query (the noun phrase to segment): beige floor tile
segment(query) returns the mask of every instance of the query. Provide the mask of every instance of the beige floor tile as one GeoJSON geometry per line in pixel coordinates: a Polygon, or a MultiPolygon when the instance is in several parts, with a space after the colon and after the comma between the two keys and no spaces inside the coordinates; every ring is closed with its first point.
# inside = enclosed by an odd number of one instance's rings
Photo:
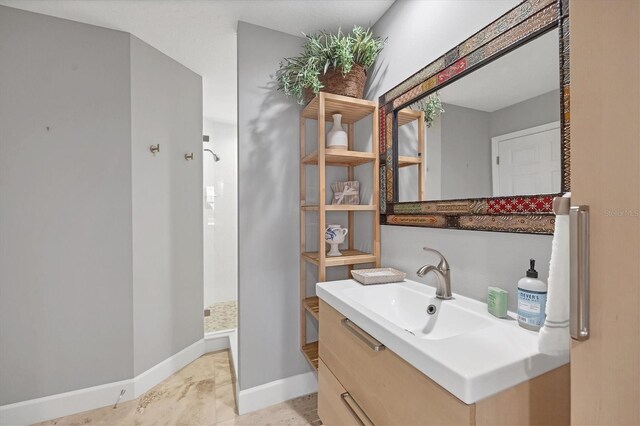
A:
{"type": "Polygon", "coordinates": [[[214,363],[214,372],[215,382],[216,386],[226,385],[235,382],[235,375],[233,371],[233,366],[231,358],[229,351],[215,352],[213,359],[214,363]]]}
{"type": "Polygon", "coordinates": [[[137,405],[137,400],[122,402],[114,409],[112,405],[84,412],[37,424],[41,426],[50,426],[54,425],[63,426],[71,426],[91,424],[94,425],[115,425],[130,424],[137,405]]]}
{"type": "Polygon", "coordinates": [[[232,363],[231,358],[232,360],[231,354],[229,350],[222,350],[214,352],[213,352],[209,354],[215,361],[221,362],[232,363]]]}
{"type": "Polygon", "coordinates": [[[218,352],[210,353],[203,355],[168,378],[157,386],[162,386],[171,387],[180,385],[184,382],[196,382],[214,377],[214,361],[216,354],[227,351],[220,351],[218,352]]]}
{"type": "Polygon", "coordinates": [[[215,385],[212,378],[192,382],[185,381],[182,385],[172,387],[162,386],[155,388],[140,398],[133,417],[134,425],[212,425],[216,423],[215,385]]]}
{"type": "Polygon", "coordinates": [[[235,395],[236,389],[234,383],[216,386],[215,392],[216,402],[216,418],[218,422],[230,420],[237,417],[236,408],[236,402],[235,395]]]}
{"type": "Polygon", "coordinates": [[[219,422],[217,426],[228,426],[233,425],[246,426],[297,425],[304,426],[308,425],[317,426],[322,425],[317,414],[317,394],[313,394],[289,401],[232,419],[219,422]]]}

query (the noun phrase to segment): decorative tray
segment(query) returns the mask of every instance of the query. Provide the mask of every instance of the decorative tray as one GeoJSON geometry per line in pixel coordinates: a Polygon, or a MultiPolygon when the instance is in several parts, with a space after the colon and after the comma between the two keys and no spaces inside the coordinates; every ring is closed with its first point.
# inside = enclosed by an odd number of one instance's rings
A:
{"type": "Polygon", "coordinates": [[[355,280],[365,285],[390,283],[403,281],[407,274],[392,268],[375,268],[373,269],[366,269],[352,270],[351,273],[355,280]]]}

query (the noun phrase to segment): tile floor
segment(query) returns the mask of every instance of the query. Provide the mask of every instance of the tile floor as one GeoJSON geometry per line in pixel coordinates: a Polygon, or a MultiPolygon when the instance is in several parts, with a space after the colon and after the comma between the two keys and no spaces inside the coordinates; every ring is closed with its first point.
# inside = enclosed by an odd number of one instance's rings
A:
{"type": "Polygon", "coordinates": [[[204,355],[170,377],[137,399],[119,404],[116,410],[109,406],[45,422],[40,425],[150,425],[242,425],[246,426],[271,425],[321,425],[317,412],[317,394],[312,394],[241,416],[236,415],[235,390],[235,376],[232,371],[231,353],[225,350],[204,355]]]}
{"type": "Polygon", "coordinates": [[[204,308],[210,310],[210,315],[204,317],[204,328],[206,333],[235,329],[237,326],[237,305],[236,301],[229,301],[225,302],[221,302],[210,305],[204,308]]]}

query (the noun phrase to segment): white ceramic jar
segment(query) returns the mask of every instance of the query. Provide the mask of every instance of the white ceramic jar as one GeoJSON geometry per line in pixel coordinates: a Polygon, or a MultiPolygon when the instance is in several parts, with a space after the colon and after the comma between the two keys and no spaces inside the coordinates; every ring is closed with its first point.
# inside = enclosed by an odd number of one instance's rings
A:
{"type": "Polygon", "coordinates": [[[333,114],[332,116],[334,121],[332,129],[327,133],[326,140],[326,147],[330,149],[348,149],[348,135],[343,129],[341,122],[342,114],[333,114]]]}

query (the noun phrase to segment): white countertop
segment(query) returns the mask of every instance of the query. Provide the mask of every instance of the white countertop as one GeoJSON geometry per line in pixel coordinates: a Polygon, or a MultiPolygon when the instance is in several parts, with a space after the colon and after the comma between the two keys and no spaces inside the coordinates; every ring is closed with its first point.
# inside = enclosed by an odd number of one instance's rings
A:
{"type": "MultiPolygon", "coordinates": [[[[319,297],[410,364],[467,404],[472,404],[568,363],[570,356],[549,356],[538,352],[538,333],[521,328],[510,311],[510,319],[499,319],[488,313],[485,303],[454,294],[455,301],[443,301],[442,303],[454,303],[461,308],[482,316],[491,321],[489,326],[458,335],[436,340],[427,340],[409,334],[406,330],[359,303],[344,290],[362,287],[355,279],[317,283],[317,293],[319,297]]],[[[435,288],[406,279],[403,283],[383,284],[387,286],[403,286],[431,297],[435,295],[435,288]]]]}

